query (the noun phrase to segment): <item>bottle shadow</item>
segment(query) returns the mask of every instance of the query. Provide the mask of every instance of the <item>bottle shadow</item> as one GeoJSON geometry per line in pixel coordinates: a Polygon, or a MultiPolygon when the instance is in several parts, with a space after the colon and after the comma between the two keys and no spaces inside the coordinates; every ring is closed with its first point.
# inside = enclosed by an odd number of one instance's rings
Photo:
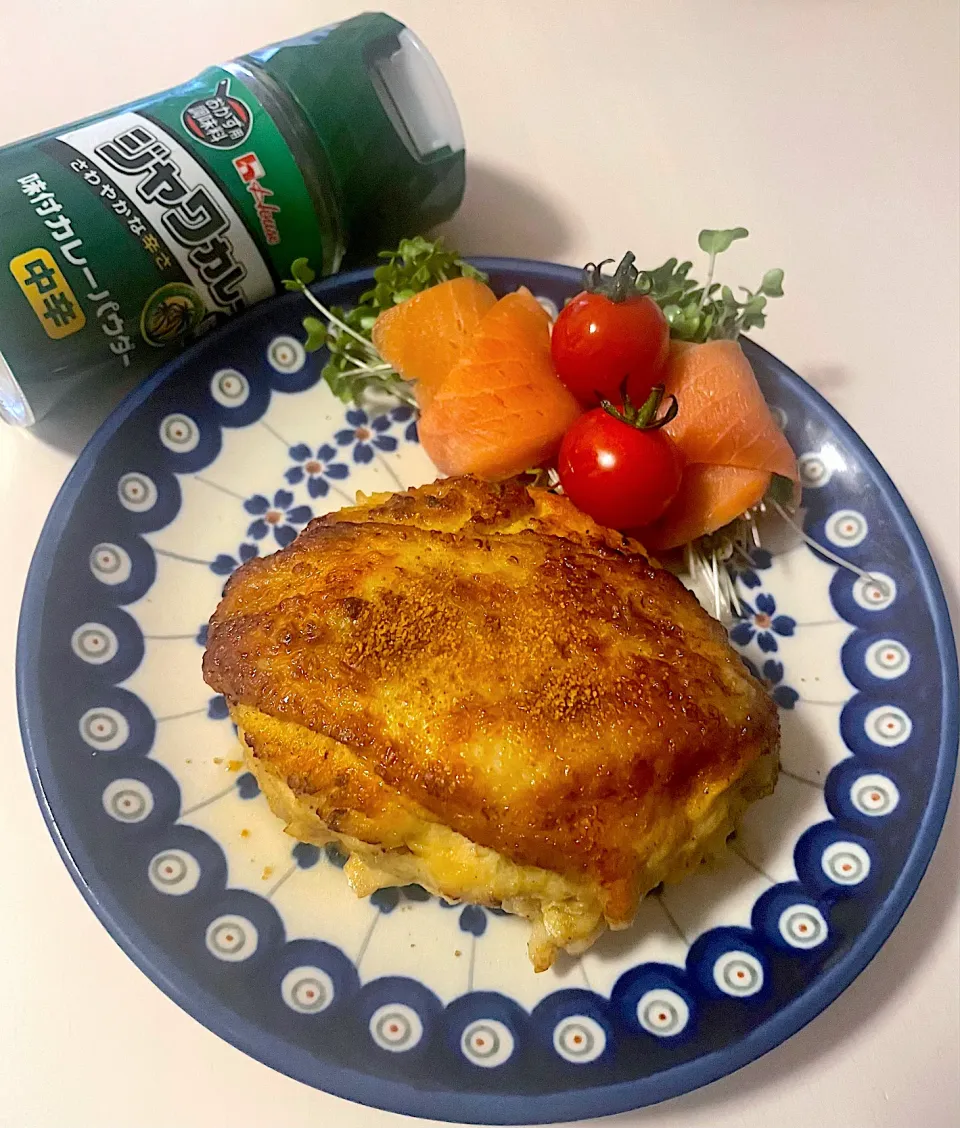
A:
{"type": "Polygon", "coordinates": [[[819,364],[804,367],[802,373],[804,379],[825,397],[848,385],[850,381],[850,373],[843,366],[835,364],[819,364]]]}
{"type": "Polygon", "coordinates": [[[562,260],[581,239],[574,220],[561,212],[531,184],[485,162],[468,160],[465,198],[458,213],[438,229],[448,243],[466,255],[492,254],[514,257],[562,260]]]}

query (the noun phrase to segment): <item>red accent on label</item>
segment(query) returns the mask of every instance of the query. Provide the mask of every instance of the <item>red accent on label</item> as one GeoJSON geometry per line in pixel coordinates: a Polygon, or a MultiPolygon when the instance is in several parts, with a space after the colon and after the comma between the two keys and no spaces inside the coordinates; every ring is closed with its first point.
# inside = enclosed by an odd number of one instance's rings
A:
{"type": "Polygon", "coordinates": [[[256,213],[267,244],[276,245],[282,241],[277,223],[274,217],[281,209],[278,205],[267,202],[275,193],[260,182],[266,175],[266,171],[255,152],[250,151],[233,159],[233,164],[240,178],[253,198],[256,213]]]}
{"type": "Polygon", "coordinates": [[[235,158],[232,162],[244,184],[265,177],[265,170],[254,152],[249,152],[235,158]]]}

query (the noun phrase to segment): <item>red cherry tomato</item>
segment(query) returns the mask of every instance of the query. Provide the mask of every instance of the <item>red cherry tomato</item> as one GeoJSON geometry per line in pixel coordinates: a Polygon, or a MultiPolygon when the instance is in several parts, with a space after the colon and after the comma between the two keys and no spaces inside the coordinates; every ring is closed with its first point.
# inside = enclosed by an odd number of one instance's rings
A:
{"type": "MultiPolygon", "coordinates": [[[[558,473],[565,493],[576,506],[602,525],[622,530],[644,526],[660,517],[678,492],[684,463],[681,453],[671,438],[661,429],[645,429],[629,419],[631,408],[629,402],[621,418],[602,408],[590,410],[578,419],[566,433],[559,452],[558,473]]],[[[658,406],[662,387],[653,391],[658,406]]]]}
{"type": "Polygon", "coordinates": [[[620,402],[625,381],[627,393],[635,403],[643,403],[656,383],[669,351],[669,326],[660,308],[651,298],[634,294],[622,300],[613,300],[603,294],[584,291],[569,302],[560,313],[552,330],[551,351],[554,365],[560,379],[584,407],[596,406],[602,399],[620,402]]]}

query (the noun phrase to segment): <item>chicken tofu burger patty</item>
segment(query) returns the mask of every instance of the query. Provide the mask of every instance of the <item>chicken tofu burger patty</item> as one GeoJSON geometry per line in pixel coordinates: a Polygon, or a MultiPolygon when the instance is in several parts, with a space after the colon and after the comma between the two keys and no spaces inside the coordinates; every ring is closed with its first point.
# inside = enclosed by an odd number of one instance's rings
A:
{"type": "Polygon", "coordinates": [[[531,921],[530,958],[538,971],[550,966],[558,950],[583,951],[605,927],[627,927],[645,893],[719,854],[748,805],[774,789],[780,736],[775,705],[729,645],[724,631],[669,572],[650,561],[639,544],[594,524],[564,498],[514,482],[494,484],[456,477],[402,493],[381,495],[312,522],[289,548],[236,571],[210,624],[203,675],[225,697],[241,734],[248,764],[291,835],[318,844],[334,841],[348,854],[347,879],[361,897],[383,886],[417,883],[448,900],[500,906],[531,921]]]}

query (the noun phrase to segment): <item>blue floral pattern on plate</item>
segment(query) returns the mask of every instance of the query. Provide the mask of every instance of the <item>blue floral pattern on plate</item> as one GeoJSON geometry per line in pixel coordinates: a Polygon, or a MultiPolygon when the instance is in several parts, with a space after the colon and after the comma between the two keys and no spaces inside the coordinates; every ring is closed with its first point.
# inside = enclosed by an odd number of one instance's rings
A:
{"type": "Polygon", "coordinates": [[[390,410],[390,416],[393,421],[399,423],[406,424],[404,428],[404,440],[409,443],[418,443],[419,439],[415,414],[412,408],[406,405],[401,405],[390,410]]]}
{"type": "Polygon", "coordinates": [[[767,687],[780,709],[793,709],[799,699],[799,694],[795,689],[784,683],[784,667],[782,663],[773,659],[766,659],[761,670],[749,659],[742,657],[753,675],[767,687]]]}
{"type": "Polygon", "coordinates": [[[300,528],[312,518],[311,506],[294,504],[294,495],[288,490],[282,488],[275,491],[271,499],[258,493],[244,501],[244,509],[255,518],[247,529],[247,536],[256,541],[263,541],[271,532],[278,546],[285,547],[294,540],[300,528]]]}
{"type": "Polygon", "coordinates": [[[223,576],[231,574],[237,567],[259,555],[259,549],[256,543],[244,542],[238,548],[235,555],[220,553],[210,562],[209,567],[215,574],[223,576]]]}
{"type": "Polygon", "coordinates": [[[361,464],[369,463],[374,459],[376,450],[383,452],[394,452],[398,445],[396,438],[386,433],[390,429],[392,421],[389,414],[379,414],[371,419],[365,410],[355,408],[346,411],[346,422],[351,426],[336,431],[334,438],[337,445],[351,450],[354,462],[361,464]]]}
{"type": "Polygon", "coordinates": [[[735,643],[744,646],[756,637],[757,644],[764,652],[775,652],[778,648],[777,636],[788,637],[793,636],[796,626],[795,620],[789,616],[777,613],[777,605],[772,595],[761,592],[756,597],[753,608],[746,600],[741,600],[746,617],[731,628],[730,637],[735,643]]]}
{"type": "Polygon", "coordinates": [[[748,588],[755,588],[760,587],[762,582],[756,572],[771,568],[773,558],[769,552],[761,548],[754,548],[744,561],[738,562],[733,570],[735,576],[748,588]]]}
{"type": "MultiPolygon", "coordinates": [[[[348,861],[336,846],[292,843],[268,808],[223,713],[200,679],[197,622],[215,606],[224,579],[244,560],[288,542],[311,516],[339,506],[355,489],[372,492],[430,478],[409,407],[346,411],[318,384],[321,359],[305,355],[300,339],[301,298],[293,296],[260,307],[206,340],[133,393],[78,461],[49,517],[28,581],[18,655],[18,690],[28,762],[54,839],[90,904],[136,962],[190,1013],[264,1062],[342,1096],[415,1115],[504,1122],[594,1117],[664,1099],[728,1073],[786,1038],[831,1001],[869,959],[899,917],[930,857],[946,805],[956,754],[956,664],[942,594],[921,538],[887,477],[845,423],[797,377],[749,341],[745,346],[763,388],[799,449],[808,528],[822,533],[853,572],[800,547],[784,561],[756,553],[737,579],[749,602],[732,635],[784,711],[783,774],[762,820],[746,819],[728,864],[736,884],[738,919],[710,925],[710,903],[681,884],[645,901],[636,928],[539,977],[528,968],[522,923],[472,904],[447,907],[420,888],[384,889],[361,901],[347,890],[348,861]]],[[[497,293],[525,284],[558,307],[579,287],[579,272],[546,264],[486,261],[497,293]]],[[[349,304],[370,282],[361,271],[318,287],[329,304],[349,304]]]]}
{"type": "Polygon", "coordinates": [[[329,492],[331,482],[343,482],[349,475],[349,466],[336,461],[338,451],[327,442],[314,449],[306,443],[299,443],[290,448],[289,455],[296,464],[285,472],[286,481],[293,486],[305,480],[309,495],[316,499],[325,498],[329,492]]]}

